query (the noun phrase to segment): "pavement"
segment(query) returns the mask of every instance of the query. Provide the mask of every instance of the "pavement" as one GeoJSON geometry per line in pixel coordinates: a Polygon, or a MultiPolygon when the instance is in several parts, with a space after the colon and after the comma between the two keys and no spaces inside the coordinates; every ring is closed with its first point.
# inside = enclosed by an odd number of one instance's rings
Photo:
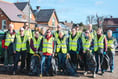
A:
{"type": "MultiPolygon", "coordinates": [[[[78,70],[77,72],[78,72],[77,76],[70,76],[60,75],[47,77],[33,76],[29,76],[26,74],[19,73],[16,75],[11,75],[10,76],[11,72],[5,72],[4,69],[3,65],[1,63],[0,68],[0,79],[92,79],[94,78],[92,78],[92,74],[87,74],[87,76],[83,76],[83,71],[78,70]]],[[[103,76],[99,74],[102,72],[99,72],[96,76],[96,78],[93,79],[95,79],[118,79],[118,52],[115,57],[115,68],[113,73],[109,72],[109,69],[105,72],[103,76]]]]}

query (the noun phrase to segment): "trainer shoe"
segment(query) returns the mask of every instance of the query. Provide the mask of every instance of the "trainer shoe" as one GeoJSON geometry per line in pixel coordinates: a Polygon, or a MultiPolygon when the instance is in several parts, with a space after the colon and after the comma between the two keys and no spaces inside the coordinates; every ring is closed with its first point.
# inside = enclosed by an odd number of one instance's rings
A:
{"type": "Polygon", "coordinates": [[[96,74],[93,74],[93,78],[97,77],[96,76],[96,74]]]}
{"type": "Polygon", "coordinates": [[[84,72],[84,76],[86,76],[88,72],[84,72]]]}
{"type": "Polygon", "coordinates": [[[16,75],[16,73],[17,72],[13,71],[13,75],[16,75]]]}

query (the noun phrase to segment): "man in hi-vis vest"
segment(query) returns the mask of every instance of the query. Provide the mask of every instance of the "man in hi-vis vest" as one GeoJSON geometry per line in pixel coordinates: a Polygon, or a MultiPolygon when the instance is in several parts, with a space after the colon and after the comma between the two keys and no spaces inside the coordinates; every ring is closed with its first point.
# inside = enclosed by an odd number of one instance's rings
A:
{"type": "Polygon", "coordinates": [[[4,63],[5,67],[8,67],[6,69],[10,70],[12,66],[13,62],[13,54],[15,47],[14,40],[15,42],[15,36],[16,34],[14,30],[14,25],[13,24],[9,24],[9,28],[7,32],[6,31],[6,35],[5,38],[6,36],[5,40],[5,44],[6,48],[4,49],[6,49],[4,53],[4,63]]]}
{"type": "Polygon", "coordinates": [[[16,51],[13,53],[15,54],[14,57],[14,62],[13,75],[17,74],[16,73],[16,69],[17,71],[18,63],[21,55],[21,64],[20,68],[21,72],[24,72],[25,65],[26,55],[29,49],[28,46],[29,48],[29,42],[27,37],[24,33],[24,28],[20,28],[20,34],[17,34],[16,37],[16,42],[15,40],[16,47],[16,51]]]}
{"type": "Polygon", "coordinates": [[[60,73],[62,68],[63,71],[62,71],[64,74],[65,67],[65,63],[67,52],[67,39],[62,31],[60,31],[59,34],[59,36],[56,40],[56,53],[58,57],[58,66],[60,73]]]}
{"type": "Polygon", "coordinates": [[[27,55],[27,70],[28,72],[31,68],[30,67],[31,59],[33,55],[38,54],[39,55],[40,42],[41,42],[42,37],[39,33],[38,31],[35,31],[33,36],[30,41],[30,50],[28,54],[27,55]]]}
{"type": "Polygon", "coordinates": [[[117,43],[116,39],[112,36],[112,30],[108,30],[107,33],[107,44],[108,48],[107,53],[109,57],[109,62],[110,68],[110,72],[113,72],[114,68],[114,62],[115,50],[116,46],[117,48],[117,43]]]}
{"type": "Polygon", "coordinates": [[[70,34],[69,38],[68,42],[69,40],[69,52],[71,60],[71,62],[73,66],[73,67],[75,70],[76,71],[78,67],[77,62],[78,64],[78,60],[77,56],[79,53],[79,40],[80,42],[78,35],[78,34],[75,28],[71,28],[73,29],[71,30],[72,34],[70,34]]]}
{"type": "MultiPolygon", "coordinates": [[[[99,66],[103,65],[102,64],[105,53],[106,55],[107,47],[107,40],[105,35],[103,34],[102,33],[102,29],[100,26],[97,30],[97,35],[95,36],[94,43],[94,50],[96,57],[95,55],[97,64],[96,72],[97,74],[99,70],[99,66]]],[[[104,74],[105,70],[101,67],[101,71],[102,75],[104,74]]]]}

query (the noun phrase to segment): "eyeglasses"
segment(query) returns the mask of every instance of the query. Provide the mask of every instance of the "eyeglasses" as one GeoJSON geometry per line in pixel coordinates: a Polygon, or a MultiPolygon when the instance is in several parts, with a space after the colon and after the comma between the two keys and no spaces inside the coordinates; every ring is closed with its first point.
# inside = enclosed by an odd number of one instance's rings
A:
{"type": "Polygon", "coordinates": [[[46,33],[50,33],[52,32],[48,32],[46,33]]]}
{"type": "Polygon", "coordinates": [[[85,32],[87,34],[90,32],[85,32]]]}
{"type": "Polygon", "coordinates": [[[20,30],[20,32],[23,32],[23,30],[20,30]]]}

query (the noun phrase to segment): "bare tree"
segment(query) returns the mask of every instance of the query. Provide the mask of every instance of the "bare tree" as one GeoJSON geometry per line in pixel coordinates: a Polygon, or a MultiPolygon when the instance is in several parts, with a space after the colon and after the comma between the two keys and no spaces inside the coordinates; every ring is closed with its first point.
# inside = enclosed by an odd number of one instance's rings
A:
{"type": "Polygon", "coordinates": [[[91,16],[87,16],[87,21],[86,19],[87,24],[94,24],[95,22],[95,16],[93,15],[89,15],[91,16]]]}

